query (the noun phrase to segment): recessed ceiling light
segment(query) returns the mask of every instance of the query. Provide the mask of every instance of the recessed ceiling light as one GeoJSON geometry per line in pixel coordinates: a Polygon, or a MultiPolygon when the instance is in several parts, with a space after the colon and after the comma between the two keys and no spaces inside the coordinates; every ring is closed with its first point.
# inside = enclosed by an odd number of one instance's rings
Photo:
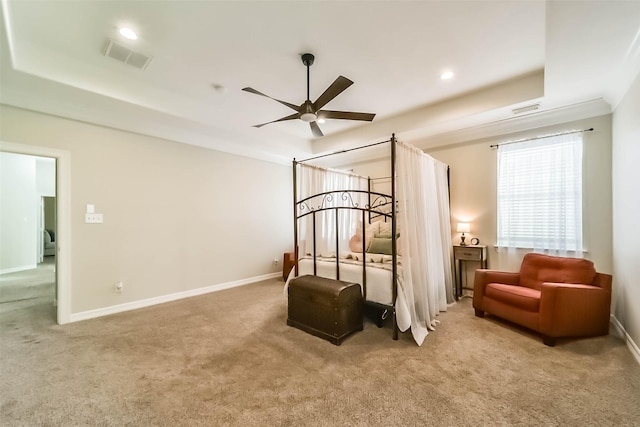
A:
{"type": "Polygon", "coordinates": [[[317,121],[317,123],[322,124],[326,122],[325,119],[321,118],[318,118],[317,121]]]}
{"type": "Polygon", "coordinates": [[[442,80],[446,80],[451,79],[454,75],[455,74],[451,71],[445,71],[447,72],[443,72],[440,77],[442,80]]]}
{"type": "Polygon", "coordinates": [[[124,27],[119,29],[119,33],[124,37],[130,40],[136,40],[138,37],[136,33],[133,29],[126,27],[124,27]]]}

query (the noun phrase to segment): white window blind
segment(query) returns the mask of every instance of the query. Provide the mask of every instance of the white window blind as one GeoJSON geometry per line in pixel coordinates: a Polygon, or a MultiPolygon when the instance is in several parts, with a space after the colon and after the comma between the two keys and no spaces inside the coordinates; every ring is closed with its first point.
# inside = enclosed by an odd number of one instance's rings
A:
{"type": "Polygon", "coordinates": [[[559,253],[576,250],[577,256],[581,256],[582,246],[582,133],[574,133],[543,138],[517,143],[501,145],[498,150],[497,209],[497,245],[503,247],[529,248],[559,253]]]}

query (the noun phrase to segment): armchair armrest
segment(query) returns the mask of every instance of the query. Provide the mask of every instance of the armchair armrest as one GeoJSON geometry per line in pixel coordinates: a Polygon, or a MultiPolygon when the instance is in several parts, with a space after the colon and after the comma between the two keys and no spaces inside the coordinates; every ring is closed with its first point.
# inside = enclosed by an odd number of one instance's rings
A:
{"type": "Polygon", "coordinates": [[[610,285],[607,289],[607,280],[605,276],[602,283],[603,287],[581,284],[552,283],[548,282],[543,283],[541,289],[539,328],[541,333],[549,337],[572,336],[590,336],[607,334],[609,329],[611,296],[610,285]]]}
{"type": "Polygon", "coordinates": [[[597,286],[609,292],[611,292],[612,288],[612,275],[607,274],[603,273],[596,273],[596,275],[592,284],[592,285],[597,286]]]}
{"type": "Polygon", "coordinates": [[[502,283],[504,284],[519,285],[520,272],[505,272],[493,270],[481,269],[477,269],[475,273],[473,299],[473,307],[479,310],[482,306],[481,302],[484,296],[486,285],[489,283],[502,283]]]}

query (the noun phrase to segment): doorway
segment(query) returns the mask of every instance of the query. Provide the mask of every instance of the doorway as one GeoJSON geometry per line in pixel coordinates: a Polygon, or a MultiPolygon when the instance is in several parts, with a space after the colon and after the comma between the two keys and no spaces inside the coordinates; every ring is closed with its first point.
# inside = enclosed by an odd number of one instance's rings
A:
{"type": "Polygon", "coordinates": [[[0,311],[25,310],[38,309],[53,321],[57,322],[56,303],[56,259],[55,240],[56,220],[55,210],[56,188],[56,159],[15,153],[0,152],[0,164],[2,165],[0,191],[0,211],[2,215],[0,222],[0,234],[2,238],[0,246],[3,256],[0,262],[0,311]]]}
{"type": "MultiPolygon", "coordinates": [[[[32,233],[33,239],[20,240],[31,245],[29,249],[18,251],[12,246],[1,247],[3,264],[7,255],[13,256],[17,253],[25,254],[26,258],[13,259],[9,267],[0,266],[0,279],[6,279],[5,283],[16,279],[20,282],[30,281],[36,286],[20,302],[18,297],[15,304],[29,304],[29,299],[33,302],[48,292],[41,282],[49,280],[50,298],[49,299],[53,320],[59,324],[69,323],[71,319],[70,245],[71,241],[70,200],[70,153],[65,150],[0,141],[0,155],[14,154],[43,158],[50,162],[53,172],[53,192],[46,195],[46,197],[55,197],[54,210],[54,235],[55,247],[52,255],[44,256],[44,243],[46,238],[41,228],[49,227],[44,211],[46,202],[42,194],[35,196],[33,221],[35,225],[32,233]],[[42,262],[40,262],[40,252],[42,252],[42,262]],[[29,259],[28,252],[34,255],[29,259]],[[28,276],[20,279],[19,275],[28,276]],[[39,217],[43,220],[40,225],[39,217]]],[[[3,190],[0,200],[3,222],[7,217],[6,213],[14,212],[13,206],[6,203],[6,194],[3,190]]],[[[0,231],[2,238],[0,244],[4,244],[5,238],[14,230],[0,223],[0,231]]],[[[13,224],[23,224],[25,216],[13,220],[13,224]]],[[[7,299],[11,299],[11,293],[7,292],[7,299]]]]}

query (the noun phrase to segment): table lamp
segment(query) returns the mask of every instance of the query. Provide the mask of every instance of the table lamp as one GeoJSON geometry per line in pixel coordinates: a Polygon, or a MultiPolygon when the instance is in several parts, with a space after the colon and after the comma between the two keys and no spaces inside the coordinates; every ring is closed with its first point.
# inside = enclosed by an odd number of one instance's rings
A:
{"type": "Polygon", "coordinates": [[[465,241],[465,231],[466,233],[470,232],[470,224],[465,222],[459,222],[457,225],[457,232],[462,233],[461,238],[460,246],[467,246],[466,242],[465,241]]]}

